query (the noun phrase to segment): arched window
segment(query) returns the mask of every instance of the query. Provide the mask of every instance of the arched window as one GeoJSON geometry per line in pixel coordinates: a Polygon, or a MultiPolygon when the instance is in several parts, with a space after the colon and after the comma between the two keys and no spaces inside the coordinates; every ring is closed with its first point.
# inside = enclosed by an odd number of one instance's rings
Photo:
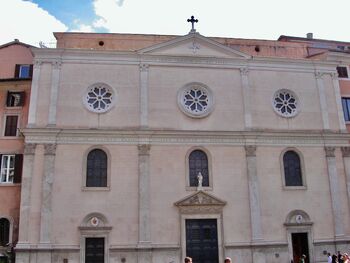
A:
{"type": "Polygon", "coordinates": [[[0,221],[0,246],[5,246],[9,243],[10,231],[10,224],[9,220],[5,218],[1,218],[0,221]]]}
{"type": "Polygon", "coordinates": [[[290,150],[290,151],[285,152],[283,156],[283,164],[284,168],[285,184],[287,186],[303,186],[302,174],[300,157],[299,156],[295,151],[290,150]]]}
{"type": "Polygon", "coordinates": [[[86,187],[107,187],[107,155],[103,150],[97,149],[93,149],[95,150],[90,151],[87,157],[86,181],[86,187]]]}
{"type": "Polygon", "coordinates": [[[201,150],[195,150],[190,153],[189,158],[189,180],[190,186],[195,187],[199,186],[198,185],[198,179],[197,177],[200,172],[203,177],[202,182],[202,186],[204,187],[208,187],[209,185],[209,179],[208,158],[206,154],[206,153],[201,150]]]}

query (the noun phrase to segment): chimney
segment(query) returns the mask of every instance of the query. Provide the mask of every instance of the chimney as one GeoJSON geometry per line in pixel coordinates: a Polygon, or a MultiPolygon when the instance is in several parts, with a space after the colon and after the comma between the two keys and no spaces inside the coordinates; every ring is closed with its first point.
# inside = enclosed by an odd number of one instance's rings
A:
{"type": "Polygon", "coordinates": [[[306,39],[313,39],[313,33],[307,33],[306,37],[308,38],[306,39]]]}

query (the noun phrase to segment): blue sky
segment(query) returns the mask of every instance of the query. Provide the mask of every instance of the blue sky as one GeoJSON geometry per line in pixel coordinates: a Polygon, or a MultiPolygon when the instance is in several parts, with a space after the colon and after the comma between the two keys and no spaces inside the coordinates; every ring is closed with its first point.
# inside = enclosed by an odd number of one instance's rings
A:
{"type": "Polygon", "coordinates": [[[57,19],[66,25],[70,29],[74,29],[77,25],[79,23],[88,25],[92,23],[96,17],[93,7],[93,2],[90,0],[31,0],[30,2],[38,4],[39,7],[47,11],[51,14],[57,19]]]}
{"type": "Polygon", "coordinates": [[[37,46],[40,41],[54,45],[55,39],[52,33],[69,31],[78,32],[104,32],[119,33],[185,35],[190,31],[190,25],[185,21],[192,15],[199,19],[196,29],[201,35],[208,36],[275,40],[281,35],[305,37],[307,33],[312,32],[315,38],[344,41],[350,42],[350,36],[348,28],[350,4],[350,0],[214,0],[83,0],[1,0],[0,17],[0,44],[9,42],[16,38],[23,42],[37,46]]]}

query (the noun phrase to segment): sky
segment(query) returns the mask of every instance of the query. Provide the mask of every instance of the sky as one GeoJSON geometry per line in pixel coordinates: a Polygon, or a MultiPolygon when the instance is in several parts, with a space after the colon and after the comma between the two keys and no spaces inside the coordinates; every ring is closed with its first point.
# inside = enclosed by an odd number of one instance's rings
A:
{"type": "Polygon", "coordinates": [[[193,15],[200,21],[195,26],[196,30],[203,36],[277,40],[280,35],[303,37],[312,32],[315,38],[350,42],[349,18],[350,0],[209,0],[0,0],[0,45],[18,39],[22,42],[37,46],[42,42],[48,46],[54,45],[55,39],[52,32],[89,32],[151,34],[185,35],[191,30],[191,24],[186,20],[193,15]]]}

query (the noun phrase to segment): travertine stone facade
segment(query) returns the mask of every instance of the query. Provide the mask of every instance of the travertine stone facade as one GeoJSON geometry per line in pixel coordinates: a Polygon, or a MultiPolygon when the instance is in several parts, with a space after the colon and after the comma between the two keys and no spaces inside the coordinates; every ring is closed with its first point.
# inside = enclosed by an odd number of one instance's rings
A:
{"type": "Polygon", "coordinates": [[[44,262],[85,262],[87,249],[86,242],[91,238],[102,239],[104,262],[180,263],[191,250],[191,224],[206,224],[216,230],[211,239],[215,239],[216,262],[222,262],[225,256],[233,257],[233,262],[262,263],[290,262],[299,256],[292,244],[301,241],[311,262],[322,262],[325,258],[323,252],[346,248],[350,242],[349,168],[348,151],[350,136],[346,133],[339,108],[339,91],[334,82],[336,61],[257,56],[240,50],[195,33],[148,43],[149,38],[129,46],[140,46],[132,50],[120,50],[112,35],[108,37],[107,49],[84,46],[85,41],[99,41],[100,35],[87,35],[82,41],[79,34],[65,33],[59,35],[58,49],[33,49],[38,67],[34,70],[29,127],[23,130],[27,144],[37,144],[34,156],[26,156],[24,170],[29,179],[21,197],[28,196],[30,209],[22,202],[22,224],[29,226],[21,228],[17,261],[25,263],[44,262]],[[106,185],[102,187],[87,187],[89,153],[97,149],[106,153],[106,185]],[[90,111],[84,102],[87,89],[97,83],[110,87],[115,93],[104,98],[114,106],[103,113],[90,111]],[[274,111],[273,96],[279,89],[294,92],[298,100],[297,115],[285,118],[274,111]],[[196,187],[202,179],[195,170],[195,184],[191,185],[190,156],[195,150],[206,154],[204,174],[208,171],[209,185],[196,187]],[[288,181],[285,157],[289,153],[299,159],[300,181],[288,181]],[[189,90],[185,101],[179,101],[178,91],[195,82],[193,90],[189,90]],[[210,113],[201,115],[201,106],[205,106],[209,95],[214,107],[210,113]],[[187,105],[195,117],[187,114],[179,107],[191,100],[195,106],[187,105]]]}

